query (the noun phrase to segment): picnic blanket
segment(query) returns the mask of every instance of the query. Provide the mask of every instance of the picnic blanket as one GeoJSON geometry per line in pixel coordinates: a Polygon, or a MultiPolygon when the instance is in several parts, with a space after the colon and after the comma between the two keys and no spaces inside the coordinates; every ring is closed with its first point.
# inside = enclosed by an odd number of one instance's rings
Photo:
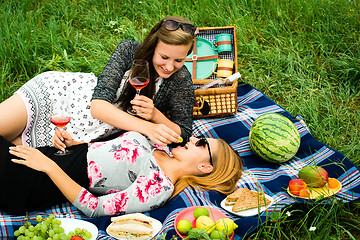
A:
{"type": "MultiPolygon", "coordinates": [[[[255,216],[243,217],[235,216],[221,208],[220,203],[226,196],[216,192],[204,192],[188,188],[160,208],[147,213],[146,214],[161,221],[163,225],[156,238],[166,235],[166,239],[171,239],[173,235],[177,236],[174,227],[174,221],[178,213],[185,208],[193,206],[210,206],[218,209],[234,220],[239,227],[235,231],[234,239],[242,239],[253,231],[267,220],[271,212],[277,212],[292,204],[305,202],[303,199],[290,197],[286,190],[289,180],[297,177],[298,170],[307,165],[315,163],[325,168],[331,177],[338,179],[342,185],[342,189],[335,196],[325,199],[325,203],[336,199],[345,202],[356,200],[360,195],[360,169],[341,153],[314,139],[304,121],[301,117],[292,115],[261,92],[248,84],[243,83],[238,86],[238,111],[234,116],[194,120],[193,125],[193,132],[194,136],[200,136],[224,139],[237,151],[244,161],[244,174],[237,184],[238,187],[244,187],[253,190],[261,190],[274,199],[274,203],[269,207],[268,212],[263,212],[255,216]],[[296,156],[289,161],[280,165],[266,162],[254,155],[250,148],[249,141],[249,131],[254,120],[260,115],[269,112],[277,112],[289,118],[296,125],[301,137],[301,146],[296,156]]],[[[42,212],[33,212],[28,215],[30,219],[34,219],[37,214],[54,214],[59,217],[67,217],[87,220],[97,225],[99,229],[98,239],[112,239],[104,232],[110,221],[110,217],[94,218],[88,218],[68,202],[42,212]]],[[[0,236],[11,239],[15,230],[19,228],[25,216],[12,216],[0,211],[0,236]]]]}

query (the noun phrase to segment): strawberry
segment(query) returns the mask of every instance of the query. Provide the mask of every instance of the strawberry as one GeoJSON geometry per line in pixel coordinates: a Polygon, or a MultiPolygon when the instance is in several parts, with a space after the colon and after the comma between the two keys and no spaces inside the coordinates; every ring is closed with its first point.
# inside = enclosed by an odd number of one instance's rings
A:
{"type": "Polygon", "coordinates": [[[72,236],[70,240],[84,240],[82,237],[78,236],[73,236],[73,238],[72,236]]]}

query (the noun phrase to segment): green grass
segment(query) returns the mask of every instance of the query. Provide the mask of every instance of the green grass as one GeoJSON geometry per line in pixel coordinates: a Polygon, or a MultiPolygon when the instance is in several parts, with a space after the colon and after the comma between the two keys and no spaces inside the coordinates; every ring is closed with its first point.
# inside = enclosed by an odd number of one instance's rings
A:
{"type": "MultiPolygon", "coordinates": [[[[237,26],[237,37],[239,70],[243,76],[243,80],[253,85],[294,115],[302,116],[316,139],[343,153],[360,167],[360,8],[359,0],[170,0],[166,1],[146,0],[138,1],[116,0],[47,0],[37,1],[24,0],[20,1],[0,1],[0,102],[8,97],[30,78],[46,70],[74,71],[93,72],[97,75],[101,73],[115,47],[121,40],[131,38],[141,41],[155,22],[168,15],[188,16],[197,26],[237,26]]],[[[318,205],[294,205],[276,215],[251,235],[249,239],[360,239],[360,220],[359,201],[348,204],[318,205]],[[316,227],[316,231],[309,231],[310,227],[316,227]]]]}

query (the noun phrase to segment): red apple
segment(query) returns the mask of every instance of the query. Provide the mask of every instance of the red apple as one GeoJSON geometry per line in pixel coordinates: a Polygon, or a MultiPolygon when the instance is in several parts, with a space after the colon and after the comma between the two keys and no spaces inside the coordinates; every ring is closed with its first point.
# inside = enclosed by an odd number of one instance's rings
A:
{"type": "Polygon", "coordinates": [[[300,191],[301,190],[306,188],[307,186],[307,184],[301,179],[291,179],[289,183],[289,190],[293,195],[298,196],[300,191]]]}
{"type": "Polygon", "coordinates": [[[309,198],[310,194],[309,190],[307,189],[301,189],[299,192],[299,197],[308,198],[309,198]]]}

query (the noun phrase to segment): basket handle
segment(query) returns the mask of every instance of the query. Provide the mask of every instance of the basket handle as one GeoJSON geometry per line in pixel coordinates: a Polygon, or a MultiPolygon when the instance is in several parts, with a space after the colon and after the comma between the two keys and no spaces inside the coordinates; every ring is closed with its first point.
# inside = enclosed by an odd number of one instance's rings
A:
{"type": "Polygon", "coordinates": [[[199,97],[200,106],[196,107],[194,105],[193,110],[198,111],[196,110],[201,110],[204,106],[204,100],[202,96],[199,97]]]}

